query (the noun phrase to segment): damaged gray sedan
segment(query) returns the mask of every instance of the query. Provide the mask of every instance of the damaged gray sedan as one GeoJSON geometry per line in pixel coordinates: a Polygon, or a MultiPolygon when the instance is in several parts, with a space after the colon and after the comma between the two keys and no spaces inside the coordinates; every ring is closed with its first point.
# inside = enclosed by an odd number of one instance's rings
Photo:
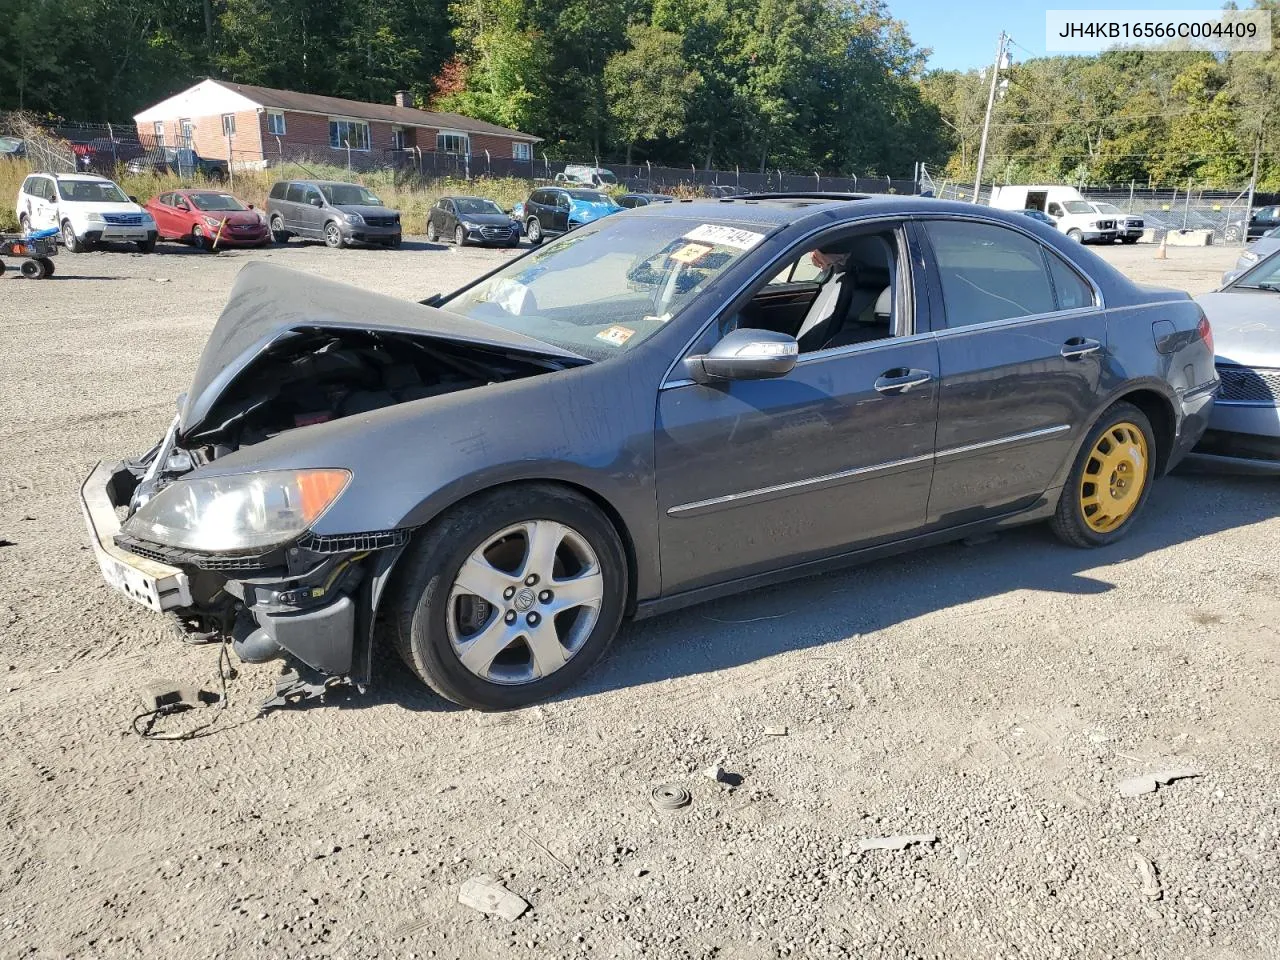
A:
{"type": "Polygon", "coordinates": [[[195,633],[228,638],[242,660],[291,662],[298,696],[322,693],[330,682],[369,683],[376,638],[386,638],[425,682],[451,701],[482,709],[517,707],[562,692],[604,654],[624,616],[640,616],[1005,525],[1048,519],[1062,540],[1080,547],[1110,544],[1131,530],[1155,481],[1202,435],[1217,385],[1207,320],[1185,293],[1139,289],[1091,253],[1019,214],[916,198],[781,196],[651,206],[587,225],[449,295],[413,304],[257,262],[243,268],[167,433],[140,459],[96,467],[81,494],[96,556],[109,584],[195,633]]]}

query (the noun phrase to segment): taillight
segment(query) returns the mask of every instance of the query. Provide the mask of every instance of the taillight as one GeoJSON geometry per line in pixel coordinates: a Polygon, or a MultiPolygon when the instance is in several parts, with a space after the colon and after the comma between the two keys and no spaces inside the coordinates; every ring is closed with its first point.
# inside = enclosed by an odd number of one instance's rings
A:
{"type": "Polygon", "coordinates": [[[1214,353],[1214,339],[1211,325],[1206,315],[1202,313],[1197,329],[1198,335],[1205,343],[1211,353],[1214,353]]]}

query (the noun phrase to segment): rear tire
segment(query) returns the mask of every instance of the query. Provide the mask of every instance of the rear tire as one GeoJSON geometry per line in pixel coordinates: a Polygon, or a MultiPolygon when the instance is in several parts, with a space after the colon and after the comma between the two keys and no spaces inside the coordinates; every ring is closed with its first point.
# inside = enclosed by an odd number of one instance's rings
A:
{"type": "Polygon", "coordinates": [[[46,271],[42,260],[30,259],[23,261],[20,266],[20,271],[23,277],[30,280],[38,280],[43,279],[46,275],[46,271]]]}
{"type": "Polygon", "coordinates": [[[579,494],[551,484],[519,484],[483,494],[448,511],[426,528],[400,563],[390,599],[388,621],[392,639],[408,666],[439,695],[466,707],[485,710],[518,708],[554,696],[578,681],[603,654],[615,636],[626,604],[628,577],[625,551],[615,528],[596,506],[579,494]],[[565,604],[573,577],[589,577],[598,591],[589,604],[565,604]],[[463,565],[482,571],[476,586],[491,595],[496,603],[484,602],[461,586],[463,565]],[[467,644],[491,632],[490,655],[463,665],[467,644]],[[477,552],[497,546],[492,565],[475,566],[477,552]],[[545,568],[542,578],[520,580],[522,573],[545,568]],[[573,569],[574,557],[589,556],[591,564],[573,569]],[[549,553],[531,547],[534,543],[553,545],[549,553]],[[535,561],[535,555],[551,558],[545,564],[535,561]],[[538,658],[535,648],[552,655],[538,658]]]}
{"type": "Polygon", "coordinates": [[[429,220],[427,225],[426,236],[429,243],[436,243],[439,237],[435,222],[429,220]]]}
{"type": "Polygon", "coordinates": [[[44,257],[46,258],[38,258],[40,263],[44,266],[45,274],[45,279],[53,276],[55,272],[55,264],[52,258],[44,257]]]}
{"type": "Polygon", "coordinates": [[[533,245],[540,245],[544,239],[540,222],[536,216],[529,218],[526,225],[526,233],[530,243],[533,245]]]}
{"type": "Polygon", "coordinates": [[[20,231],[24,236],[29,234],[31,232],[29,219],[26,214],[22,214],[19,218],[19,223],[20,231]]]}
{"type": "Polygon", "coordinates": [[[1138,238],[1121,238],[1122,244],[1127,245],[1131,245],[1137,242],[1138,238]]]}
{"type": "Polygon", "coordinates": [[[1142,411],[1132,404],[1120,402],[1107,409],[1086,436],[1061,493],[1057,509],[1050,523],[1053,532],[1065,543],[1080,548],[1100,547],[1111,544],[1127,535],[1145,505],[1155,478],[1155,467],[1158,451],[1150,421],[1142,411]]]}

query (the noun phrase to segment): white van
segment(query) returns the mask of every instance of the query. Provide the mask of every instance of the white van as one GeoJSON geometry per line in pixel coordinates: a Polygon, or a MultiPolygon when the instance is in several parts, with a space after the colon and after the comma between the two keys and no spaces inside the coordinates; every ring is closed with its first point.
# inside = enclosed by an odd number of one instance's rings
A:
{"type": "Polygon", "coordinates": [[[24,233],[52,228],[58,229],[65,248],[73,253],[89,250],[100,242],[119,241],[133,242],[140,252],[149,253],[154,249],[158,235],[155,220],[148,212],[111,180],[90,174],[68,174],[36,173],[27,177],[20,188],[16,202],[16,212],[24,233]]]}
{"type": "Polygon", "coordinates": [[[1100,214],[1074,187],[1050,185],[1010,185],[995,188],[990,201],[990,207],[1008,210],[1037,209],[1057,219],[1057,229],[1078,242],[1114,242],[1118,234],[1118,221],[1113,215],[1100,214]]]}

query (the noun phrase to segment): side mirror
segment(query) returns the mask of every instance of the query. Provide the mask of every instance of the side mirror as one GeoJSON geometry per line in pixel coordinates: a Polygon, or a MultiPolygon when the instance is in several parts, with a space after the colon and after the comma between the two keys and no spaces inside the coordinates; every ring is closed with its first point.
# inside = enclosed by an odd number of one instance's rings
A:
{"type": "Polygon", "coordinates": [[[176,205],[178,209],[189,212],[190,208],[186,201],[179,201],[176,205]]]}
{"type": "Polygon", "coordinates": [[[322,198],[318,197],[311,197],[308,202],[313,206],[318,208],[323,207],[323,202],[322,198]]]}
{"type": "Polygon", "coordinates": [[[766,330],[740,329],[731,332],[724,337],[705,355],[689,357],[685,361],[686,373],[696,382],[705,384],[719,380],[751,380],[775,378],[785,376],[795,367],[799,353],[798,341],[790,335],[766,330]]]}
{"type": "Polygon", "coordinates": [[[135,204],[139,203],[138,198],[132,195],[128,195],[128,199],[135,204]]]}

